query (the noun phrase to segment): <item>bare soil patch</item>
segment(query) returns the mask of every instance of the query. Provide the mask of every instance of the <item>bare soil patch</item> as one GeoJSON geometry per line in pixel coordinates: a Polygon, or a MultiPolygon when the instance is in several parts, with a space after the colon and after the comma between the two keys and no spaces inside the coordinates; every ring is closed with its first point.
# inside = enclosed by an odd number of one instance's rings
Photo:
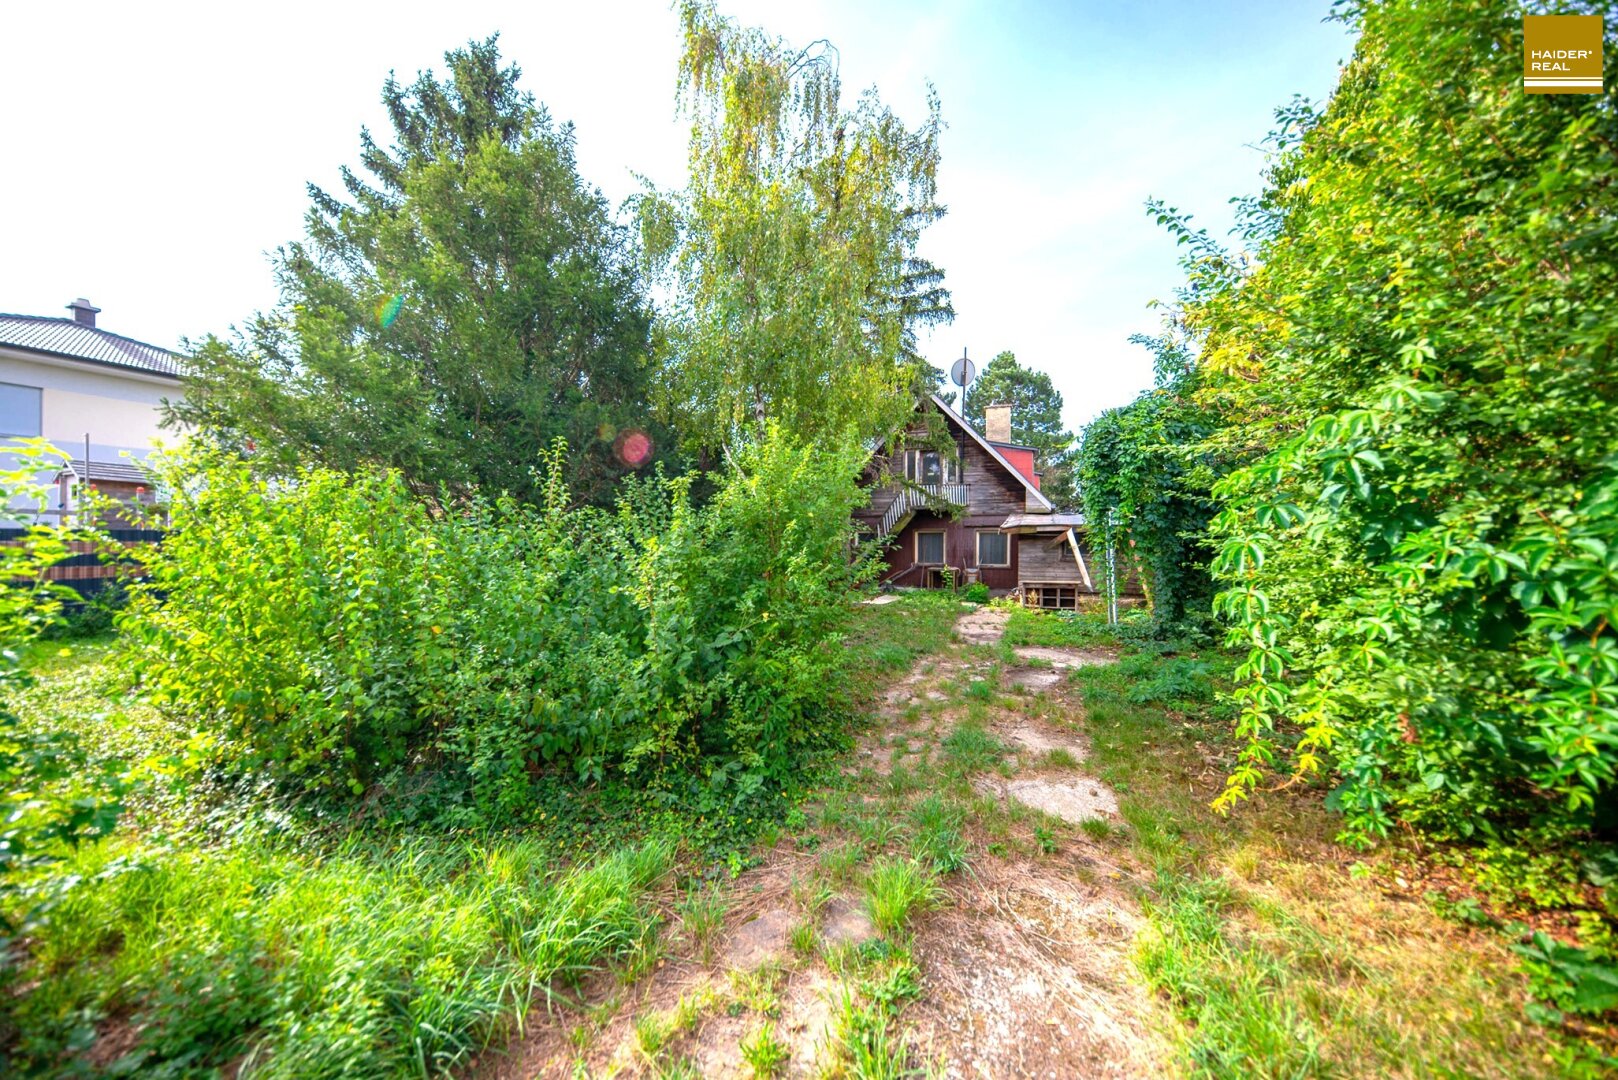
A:
{"type": "Polygon", "coordinates": [[[1034,693],[1039,693],[1058,687],[1065,679],[1065,672],[1054,668],[1017,667],[1004,671],[1003,680],[1008,686],[1022,688],[1034,693]]]}
{"type": "Polygon", "coordinates": [[[873,940],[879,936],[877,928],[861,904],[849,897],[835,897],[821,911],[821,937],[829,945],[857,945],[873,940]]]}
{"type": "Polygon", "coordinates": [[[1070,670],[1078,667],[1113,663],[1117,657],[1104,651],[1034,646],[1017,647],[1014,651],[1018,657],[1026,661],[1041,661],[1061,670],[1070,670]]]}
{"type": "Polygon", "coordinates": [[[1153,1073],[1161,1051],[1147,1028],[1148,1000],[1129,975],[1128,949],[1140,922],[1131,903],[1116,883],[1086,884],[1068,868],[1028,862],[1006,863],[990,860],[977,867],[974,877],[953,890],[954,903],[919,926],[916,944],[926,978],[926,994],[906,1015],[913,1042],[928,1060],[942,1059],[949,1077],[1098,1077],[1141,1076],[1153,1073]]]}
{"type": "Polygon", "coordinates": [[[1064,731],[1055,731],[1020,718],[1018,722],[1005,726],[997,726],[996,733],[1022,756],[1035,756],[1044,755],[1056,750],[1067,751],[1077,764],[1088,758],[1089,748],[1085,739],[1076,733],[1064,731]]]}
{"type": "Polygon", "coordinates": [[[726,966],[736,970],[751,970],[784,953],[787,948],[791,930],[799,918],[791,909],[780,907],[764,911],[732,932],[726,947],[724,959],[726,966]]]}
{"type": "Polygon", "coordinates": [[[1003,680],[1008,687],[1020,688],[1033,693],[1041,693],[1058,689],[1065,684],[1069,672],[1076,668],[1090,665],[1111,663],[1116,658],[1105,652],[1051,647],[1018,647],[1013,652],[1029,665],[1008,668],[1003,674],[1003,680]]]}

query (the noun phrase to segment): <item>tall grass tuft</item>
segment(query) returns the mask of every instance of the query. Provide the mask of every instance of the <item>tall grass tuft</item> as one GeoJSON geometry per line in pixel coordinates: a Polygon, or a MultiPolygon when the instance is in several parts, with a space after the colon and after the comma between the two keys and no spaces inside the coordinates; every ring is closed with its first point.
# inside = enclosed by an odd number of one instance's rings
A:
{"type": "Polygon", "coordinates": [[[49,1073],[105,1018],[126,1017],[139,1036],[114,1071],[187,1074],[221,1069],[240,1058],[245,1075],[273,1076],[445,1074],[516,1024],[537,994],[630,952],[653,917],[642,902],[647,889],[668,872],[670,845],[653,842],[557,873],[551,851],[528,841],[481,845],[409,840],[386,844],[351,842],[316,860],[257,840],[209,851],[140,850],[101,845],[80,852],[72,869],[80,878],[35,940],[34,960],[54,974],[9,1002],[12,1022],[23,1032],[13,1064],[49,1073]]]}
{"type": "Polygon", "coordinates": [[[911,843],[912,854],[939,874],[951,873],[965,865],[967,852],[966,845],[960,831],[965,813],[959,805],[935,793],[919,802],[910,814],[916,830],[911,843]]]}
{"type": "Polygon", "coordinates": [[[874,923],[885,934],[890,935],[900,930],[914,912],[936,906],[944,894],[937,884],[935,871],[914,859],[883,858],[873,865],[866,879],[866,908],[874,923]]]}
{"type": "Polygon", "coordinates": [[[1220,880],[1191,878],[1172,872],[1158,873],[1156,896],[1148,905],[1149,927],[1137,945],[1136,962],[1151,988],[1166,995],[1187,1020],[1187,1056],[1209,1075],[1236,1075],[1260,1061],[1266,1076],[1310,1076],[1321,1069],[1322,1035],[1311,1018],[1298,1005],[1293,971],[1285,960],[1260,947],[1232,939],[1225,915],[1236,903],[1228,885],[1220,880]]]}

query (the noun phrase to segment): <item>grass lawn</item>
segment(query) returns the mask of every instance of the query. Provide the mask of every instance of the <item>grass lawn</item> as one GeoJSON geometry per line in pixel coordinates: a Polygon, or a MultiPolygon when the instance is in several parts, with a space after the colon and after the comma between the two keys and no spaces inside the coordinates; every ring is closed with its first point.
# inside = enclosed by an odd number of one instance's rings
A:
{"type": "MultiPolygon", "coordinates": [[[[145,706],[116,673],[117,641],[110,636],[73,643],[37,643],[28,659],[39,680],[16,703],[26,721],[76,730],[95,756],[148,764],[117,836],[84,847],[22,899],[47,902],[49,918],[23,942],[0,1020],[0,1061],[19,1072],[202,1076],[239,1069],[264,1076],[442,1075],[518,1029],[531,1006],[573,992],[593,973],[612,967],[632,976],[653,956],[679,881],[709,869],[686,848],[675,815],[638,831],[618,824],[611,841],[580,853],[576,820],[506,836],[446,835],[399,829],[357,828],[288,813],[271,798],[210,786],[208,776],[176,783],[165,763],[184,756],[193,732],[145,706]]],[[[848,645],[852,696],[861,702],[885,679],[946,639],[954,612],[940,603],[901,620],[881,608],[857,607],[848,645]]]]}
{"type": "MultiPolygon", "coordinates": [[[[5,1059],[17,1071],[59,1074],[202,1076],[240,1069],[267,1076],[442,1074],[515,1026],[537,995],[572,986],[602,963],[629,963],[658,929],[653,895],[672,873],[675,845],[665,837],[617,848],[566,866],[542,836],[482,837],[357,832],[334,839],[333,831],[208,791],[166,784],[160,770],[144,781],[117,836],[83,847],[39,885],[49,919],[22,943],[23,965],[13,974],[3,1020],[5,1059]]],[[[96,753],[139,763],[181,754],[190,735],[124,694],[110,665],[117,643],[106,639],[35,650],[40,682],[24,694],[19,709],[27,719],[67,718],[96,753]]]]}
{"type": "MultiPolygon", "coordinates": [[[[801,801],[783,816],[753,824],[754,845],[720,864],[666,815],[638,833],[618,828],[580,852],[578,823],[490,837],[310,820],[257,795],[151,779],[117,835],[76,853],[44,926],[23,942],[23,963],[11,972],[0,1035],[11,1071],[58,1075],[269,1076],[800,1075],[895,1077],[956,1069],[999,1075],[1058,1075],[1089,1071],[1206,1076],[1598,1075],[1592,1057],[1525,1018],[1526,984],[1497,934],[1441,919],[1391,856],[1356,856],[1334,845],[1318,791],[1277,792],[1225,820],[1206,809],[1222,780],[1230,745],[1212,690],[1226,663],[1217,655],[1122,643],[1094,619],[1007,612],[1001,642],[968,645],[952,633],[959,617],[983,614],[945,595],[912,595],[893,605],[856,607],[847,643],[855,743],[836,768],[806,779],[801,801]],[[1023,800],[1081,794],[1101,809],[1079,821],[1023,800]],[[1025,646],[1073,651],[1084,663],[1065,667],[1060,653],[1018,654],[1025,646]]],[[[21,704],[30,719],[68,716],[98,751],[141,762],[182,753],[191,735],[121,691],[112,669],[114,640],[38,654],[42,679],[21,704]]]]}
{"type": "Polygon", "coordinates": [[[1167,1026],[1182,1068],[1195,1075],[1559,1076],[1575,1070],[1600,1075],[1576,1047],[1562,1042],[1526,1018],[1527,983],[1500,937],[1442,919],[1402,874],[1397,852],[1361,857],[1331,842],[1337,822],[1322,809],[1323,790],[1272,792],[1224,819],[1207,809],[1222,781],[1227,755],[1226,726],[1209,718],[1208,672],[1218,666],[1197,655],[1155,656],[1148,651],[1075,673],[1097,773],[1120,790],[1124,829],[1118,834],[1147,871],[1138,893],[1147,924],[1133,948],[1136,967],[1173,1019],[1167,1026]]]}

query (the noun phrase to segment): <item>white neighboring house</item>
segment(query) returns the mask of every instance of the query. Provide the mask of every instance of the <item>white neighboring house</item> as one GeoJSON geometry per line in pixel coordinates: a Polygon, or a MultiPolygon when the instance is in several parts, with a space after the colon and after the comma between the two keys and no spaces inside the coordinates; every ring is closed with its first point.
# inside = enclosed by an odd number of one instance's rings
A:
{"type": "Polygon", "coordinates": [[[0,451],[18,437],[44,437],[72,459],[68,468],[39,479],[57,484],[49,513],[58,520],[73,521],[80,484],[87,479],[90,487],[120,500],[150,501],[154,494],[140,464],[152,451],[152,440],[160,434],[160,405],[182,397],[177,355],[165,349],[108,332],[95,326],[98,309],[81,297],[68,305],[72,317],[0,314],[0,451]]]}

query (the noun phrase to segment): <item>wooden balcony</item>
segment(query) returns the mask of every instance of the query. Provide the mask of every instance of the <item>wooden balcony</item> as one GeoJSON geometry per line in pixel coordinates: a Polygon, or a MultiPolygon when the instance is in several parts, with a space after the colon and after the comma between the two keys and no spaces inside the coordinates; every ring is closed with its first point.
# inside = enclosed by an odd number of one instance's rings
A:
{"type": "Polygon", "coordinates": [[[896,496],[884,514],[878,528],[878,535],[885,536],[902,526],[917,510],[932,507],[948,508],[968,506],[970,501],[970,487],[964,484],[921,484],[907,483],[898,488],[896,496]]]}

